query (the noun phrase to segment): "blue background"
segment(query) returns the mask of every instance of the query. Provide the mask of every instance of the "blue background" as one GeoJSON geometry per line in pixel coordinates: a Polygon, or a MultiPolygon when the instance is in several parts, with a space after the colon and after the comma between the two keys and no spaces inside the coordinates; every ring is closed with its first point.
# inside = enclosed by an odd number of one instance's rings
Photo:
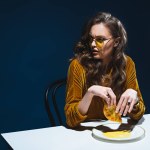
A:
{"type": "MultiPolygon", "coordinates": [[[[98,11],[106,11],[119,18],[124,24],[128,34],[128,47],[125,52],[132,57],[136,64],[137,74],[138,79],[141,91],[147,108],[145,113],[150,113],[149,95],[150,73],[149,59],[150,21],[150,17],[148,0],[137,1],[135,0],[124,1],[114,0],[113,1],[109,0],[102,1],[102,0],[83,1],[79,0],[73,1],[60,1],[36,0],[38,1],[30,0],[1,0],[0,3],[0,133],[47,127],[50,125],[44,106],[44,92],[49,83],[55,80],[66,76],[69,63],[69,59],[73,54],[73,48],[76,42],[79,40],[82,28],[85,22],[98,11]]],[[[6,145],[0,137],[0,149],[6,149],[6,145]]]]}

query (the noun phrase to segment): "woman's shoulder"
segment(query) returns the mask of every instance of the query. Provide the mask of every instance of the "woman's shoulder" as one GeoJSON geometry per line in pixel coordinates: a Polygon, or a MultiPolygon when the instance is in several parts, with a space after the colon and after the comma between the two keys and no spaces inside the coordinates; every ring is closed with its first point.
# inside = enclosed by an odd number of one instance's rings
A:
{"type": "Polygon", "coordinates": [[[127,66],[130,65],[134,65],[134,61],[133,60],[130,56],[126,55],[125,56],[127,66]]]}
{"type": "Polygon", "coordinates": [[[71,60],[69,68],[70,66],[71,69],[75,69],[76,68],[77,69],[84,70],[83,66],[81,65],[78,59],[75,58],[71,60]]]}
{"type": "Polygon", "coordinates": [[[133,60],[130,56],[126,55],[125,54],[126,64],[126,71],[129,72],[134,70],[135,68],[135,64],[133,60]]]}
{"type": "Polygon", "coordinates": [[[75,58],[74,58],[70,61],[70,65],[80,65],[79,61],[75,58]]]}

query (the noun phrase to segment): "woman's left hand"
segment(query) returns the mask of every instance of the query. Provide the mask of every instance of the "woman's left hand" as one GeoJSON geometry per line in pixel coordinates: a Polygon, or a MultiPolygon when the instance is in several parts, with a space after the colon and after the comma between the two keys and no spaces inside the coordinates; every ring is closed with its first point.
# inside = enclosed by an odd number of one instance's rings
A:
{"type": "Polygon", "coordinates": [[[116,112],[117,114],[118,112],[122,115],[123,113],[123,116],[127,116],[126,115],[129,111],[129,114],[132,110],[134,105],[137,103],[138,99],[137,95],[137,91],[136,91],[132,89],[127,89],[121,96],[119,101],[117,105],[116,112]]]}

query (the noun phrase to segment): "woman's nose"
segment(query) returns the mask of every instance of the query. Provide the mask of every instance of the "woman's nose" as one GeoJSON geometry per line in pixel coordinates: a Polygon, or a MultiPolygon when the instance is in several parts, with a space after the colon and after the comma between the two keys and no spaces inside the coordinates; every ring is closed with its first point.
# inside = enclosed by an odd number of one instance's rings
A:
{"type": "Polygon", "coordinates": [[[96,46],[95,40],[94,38],[91,44],[92,46],[96,46]]]}

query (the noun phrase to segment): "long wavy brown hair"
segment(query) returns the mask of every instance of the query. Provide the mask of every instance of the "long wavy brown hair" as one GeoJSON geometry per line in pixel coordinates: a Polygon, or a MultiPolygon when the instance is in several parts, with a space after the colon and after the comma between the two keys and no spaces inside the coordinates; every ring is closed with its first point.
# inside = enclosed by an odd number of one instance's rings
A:
{"type": "Polygon", "coordinates": [[[127,43],[127,35],[123,25],[117,18],[113,16],[110,13],[100,12],[90,19],[84,28],[80,41],[76,44],[74,51],[74,58],[78,59],[79,63],[83,66],[86,72],[86,76],[87,88],[93,85],[101,85],[109,87],[111,87],[117,97],[118,100],[125,89],[126,74],[125,71],[126,63],[124,51],[126,47],[127,43]],[[113,37],[114,38],[115,38],[119,37],[120,39],[119,44],[113,49],[112,58],[111,62],[109,63],[107,68],[105,68],[102,64],[102,60],[98,59],[94,59],[91,54],[91,47],[89,43],[89,34],[92,26],[99,23],[103,23],[106,27],[108,27],[113,37]]]}

